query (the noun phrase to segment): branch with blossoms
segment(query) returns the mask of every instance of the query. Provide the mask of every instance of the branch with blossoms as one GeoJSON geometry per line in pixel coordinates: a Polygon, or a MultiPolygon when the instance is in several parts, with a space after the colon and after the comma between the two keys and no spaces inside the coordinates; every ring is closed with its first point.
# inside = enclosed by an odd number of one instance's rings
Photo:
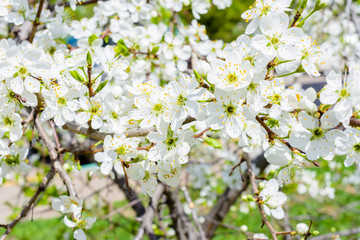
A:
{"type": "MultiPolygon", "coordinates": [[[[309,238],[311,225],[298,224],[295,231],[276,231],[268,219],[268,215],[280,220],[285,215],[282,206],[288,197],[278,189],[292,182],[295,175],[300,174],[309,161],[318,167],[318,161],[334,159],[336,155],[345,155],[345,167],[356,164],[360,155],[359,131],[359,81],[360,71],[356,63],[350,63],[348,72],[345,77],[333,71],[328,74],[324,88],[317,93],[312,87],[305,90],[286,87],[286,79],[302,72],[312,77],[320,77],[324,64],[324,53],[306,32],[305,22],[328,4],[324,0],[298,2],[296,12],[291,21],[288,13],[291,1],[258,1],[241,16],[249,23],[244,33],[235,41],[226,45],[221,41],[211,41],[205,30],[197,21],[213,4],[222,9],[230,6],[231,1],[152,1],[89,1],[84,4],[97,3],[94,16],[72,21],[68,6],[73,10],[80,5],[73,0],[62,5],[46,6],[44,0],[33,6],[27,2],[14,0],[0,7],[0,13],[6,23],[25,28],[29,22],[32,26],[28,36],[29,42],[16,42],[11,39],[2,40],[0,46],[0,101],[3,106],[0,110],[0,172],[24,171],[31,168],[26,159],[31,146],[25,137],[32,122],[47,151],[41,153],[43,157],[49,156],[52,171],[59,173],[69,194],[53,200],[52,208],[64,215],[64,224],[74,229],[74,239],[86,239],[86,232],[96,221],[78,198],[68,170],[80,168],[79,160],[66,159],[65,155],[75,156],[84,154],[98,165],[92,175],[113,178],[130,202],[138,202],[132,206],[142,222],[136,237],[140,239],[146,234],[151,238],[156,238],[153,227],[155,215],[162,220],[161,200],[164,195],[171,214],[168,218],[171,225],[166,225],[160,221],[159,225],[166,238],[166,228],[172,228],[179,239],[211,238],[241,193],[245,192],[251,182],[254,196],[249,195],[244,201],[256,201],[263,222],[269,230],[273,239],[280,235],[300,235],[309,238]],[[229,148],[235,144],[234,149],[243,149],[241,158],[238,150],[227,154],[226,158],[235,159],[227,174],[221,174],[227,187],[208,214],[205,223],[201,226],[199,213],[192,207],[188,217],[181,201],[186,201],[191,207],[194,203],[185,183],[202,171],[190,164],[189,157],[204,158],[221,148],[229,148]],[[258,167],[261,173],[269,163],[277,169],[275,176],[257,177],[251,161],[245,152],[260,150],[264,152],[258,167]],[[152,198],[148,208],[144,207],[138,198],[130,179],[139,183],[142,192],[152,198]],[[190,25],[185,25],[180,12],[185,7],[195,18],[190,25]],[[181,185],[186,198],[181,199],[178,193],[181,185]],[[186,165],[189,176],[181,179],[186,165]],[[247,163],[247,171],[243,170],[243,162],[247,163]],[[67,40],[76,39],[76,46],[67,40]],[[321,106],[315,104],[316,98],[320,100],[321,106]],[[82,136],[88,140],[83,145],[82,136]],[[258,188],[256,182],[263,179],[258,188]],[[24,109],[31,110],[27,116],[24,109]]],[[[223,172],[229,164],[213,159],[214,164],[220,164],[223,172]]],[[[30,207],[37,198],[37,192],[30,201],[30,207]]],[[[23,211],[27,214],[28,204],[23,211]]]]}

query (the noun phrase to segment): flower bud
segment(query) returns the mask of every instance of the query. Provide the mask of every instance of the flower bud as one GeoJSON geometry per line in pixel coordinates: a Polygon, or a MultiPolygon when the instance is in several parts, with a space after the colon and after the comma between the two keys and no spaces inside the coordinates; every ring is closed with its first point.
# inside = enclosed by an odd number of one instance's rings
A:
{"type": "Polygon", "coordinates": [[[70,171],[72,170],[73,166],[72,167],[69,163],[65,163],[63,166],[64,170],[69,172],[70,171]]]}
{"type": "Polygon", "coordinates": [[[302,0],[300,6],[299,11],[302,15],[302,13],[305,9],[307,6],[307,0],[302,0]]]}
{"type": "Polygon", "coordinates": [[[296,231],[300,234],[306,234],[309,228],[308,227],[305,223],[300,223],[296,225],[296,231]]]}
{"type": "Polygon", "coordinates": [[[319,235],[319,231],[315,230],[316,231],[312,231],[311,233],[314,237],[315,236],[319,235]]]}
{"type": "Polygon", "coordinates": [[[252,195],[248,195],[246,196],[247,200],[248,201],[254,201],[254,199],[252,195]]]}
{"type": "Polygon", "coordinates": [[[260,182],[259,185],[259,189],[261,192],[262,188],[263,190],[265,186],[263,182],[260,182]]]}
{"type": "Polygon", "coordinates": [[[317,0],[315,6],[314,10],[316,10],[316,11],[324,8],[328,5],[329,1],[330,0],[317,0]]]}
{"type": "Polygon", "coordinates": [[[240,230],[244,232],[248,231],[248,229],[247,225],[241,225],[240,229],[242,229],[240,230]]]}
{"type": "Polygon", "coordinates": [[[203,60],[199,60],[196,64],[195,70],[203,77],[206,77],[208,73],[211,69],[210,64],[203,60]]]}

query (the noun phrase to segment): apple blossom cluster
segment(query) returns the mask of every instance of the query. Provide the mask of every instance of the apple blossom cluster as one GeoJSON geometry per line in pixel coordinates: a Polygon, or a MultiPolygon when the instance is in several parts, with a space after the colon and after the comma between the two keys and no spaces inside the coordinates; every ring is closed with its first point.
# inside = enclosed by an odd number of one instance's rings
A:
{"type": "Polygon", "coordinates": [[[86,213],[83,209],[83,201],[75,197],[71,197],[64,195],[52,201],[52,208],[56,211],[60,212],[67,215],[64,216],[64,224],[71,228],[76,228],[73,235],[74,239],[79,240],[86,240],[86,235],[84,231],[90,229],[96,220],[96,217],[91,217],[89,213],[86,213]],[[71,215],[71,220],[67,217],[71,215]]]}
{"type": "Polygon", "coordinates": [[[354,4],[350,6],[346,0],[336,0],[331,2],[331,7],[328,7],[323,10],[323,14],[314,14],[304,25],[304,29],[309,32],[317,39],[321,39],[320,46],[324,51],[328,60],[324,66],[322,66],[324,70],[334,69],[340,72],[349,61],[356,61],[359,57],[360,46],[359,43],[360,38],[358,32],[359,31],[354,18],[360,14],[360,5],[354,4]]]}
{"type": "MultiPolygon", "coordinates": [[[[245,152],[250,153],[260,148],[269,163],[278,167],[277,178],[262,183],[263,187],[259,193],[258,200],[263,206],[265,213],[279,219],[285,216],[282,207],[287,198],[278,188],[291,183],[294,176],[307,165],[322,160],[331,160],[337,155],[346,155],[345,166],[351,166],[360,160],[360,131],[352,122],[359,118],[360,102],[360,74],[359,63],[351,62],[345,74],[332,71],[327,75],[325,87],[317,93],[312,87],[304,90],[290,87],[286,77],[294,74],[305,73],[311,77],[321,76],[319,69],[325,62],[324,52],[310,36],[289,16],[291,0],[270,0],[256,1],[253,7],[241,15],[249,23],[246,32],[235,41],[226,45],[221,41],[211,41],[206,34],[205,28],[194,19],[189,26],[184,25],[178,12],[185,6],[191,6],[193,17],[198,18],[208,10],[210,3],[202,0],[180,1],[111,0],[98,3],[94,10],[94,17],[69,22],[69,12],[65,7],[55,6],[53,12],[45,8],[40,21],[45,23],[43,29],[37,31],[33,43],[25,41],[18,43],[11,39],[3,39],[0,43],[0,177],[16,167],[24,171],[30,166],[26,165],[27,150],[16,151],[17,145],[22,139],[28,123],[24,117],[34,110],[42,122],[52,120],[57,127],[71,130],[70,125],[88,129],[85,134],[102,133],[102,150],[94,154],[94,159],[99,165],[99,172],[103,175],[122,174],[140,182],[143,192],[152,197],[160,181],[174,187],[179,185],[182,169],[188,162],[192,147],[204,142],[217,148],[222,145],[213,136],[226,140],[232,139],[245,152]],[[76,45],[68,47],[65,38],[76,38],[76,45]],[[321,105],[317,106],[315,100],[320,100],[321,105]],[[137,131],[145,134],[130,134],[137,131]],[[212,137],[207,136],[211,131],[212,137]]],[[[70,227],[78,227],[73,236],[77,239],[85,239],[83,230],[91,227],[96,218],[83,216],[81,201],[63,196],[53,202],[53,208],[65,214],[72,214],[73,220],[64,217],[64,223],[70,227]]],[[[37,8],[30,9],[26,1],[8,0],[0,6],[0,13],[4,21],[20,25],[26,20],[34,20],[37,8]]],[[[224,177],[225,181],[240,189],[242,181],[239,172],[230,177],[224,177]]],[[[231,1],[215,1],[211,2],[220,9],[230,6],[231,1]]],[[[317,0],[314,9],[319,10],[327,5],[317,0]]],[[[71,8],[75,9],[76,1],[70,1],[71,8]]],[[[229,153],[225,153],[230,160],[233,156],[229,153]]],[[[198,185],[205,181],[198,178],[198,185]]]]}

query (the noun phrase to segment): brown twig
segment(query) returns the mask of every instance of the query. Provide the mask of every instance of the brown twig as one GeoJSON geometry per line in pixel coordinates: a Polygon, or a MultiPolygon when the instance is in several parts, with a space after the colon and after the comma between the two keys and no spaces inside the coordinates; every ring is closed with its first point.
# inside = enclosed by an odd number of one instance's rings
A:
{"type": "Polygon", "coordinates": [[[116,210],[113,211],[101,217],[101,219],[106,219],[120,213],[124,210],[135,205],[139,203],[141,203],[141,199],[137,198],[139,199],[136,199],[132,201],[131,201],[127,204],[126,205],[116,209],[116,210]]]}
{"type": "MultiPolygon", "coordinates": [[[[210,212],[205,216],[206,220],[204,224],[204,228],[208,239],[214,238],[213,237],[217,228],[224,219],[230,210],[231,206],[235,204],[240,195],[248,188],[249,184],[248,178],[246,177],[243,182],[242,189],[232,189],[228,186],[226,189],[218,198],[217,202],[212,208],[210,212]]],[[[269,164],[262,153],[256,159],[254,159],[254,163],[256,167],[260,169],[260,172],[263,172],[268,165],[269,164]]],[[[248,154],[244,153],[243,157],[248,158],[248,154]]]]}
{"type": "Polygon", "coordinates": [[[100,37],[100,39],[103,39],[111,33],[111,30],[109,29],[105,31],[100,37]]]}
{"type": "Polygon", "coordinates": [[[299,152],[303,154],[305,154],[306,153],[297,148],[291,146],[289,142],[285,141],[285,140],[278,137],[278,135],[271,130],[259,116],[256,116],[256,119],[265,130],[267,132],[269,139],[270,140],[277,139],[287,146],[291,151],[295,152],[299,152]]]}
{"type": "Polygon", "coordinates": [[[294,234],[296,234],[296,231],[281,231],[283,232],[278,232],[275,234],[280,235],[286,235],[291,234],[289,235],[294,234]]]}
{"type": "MultiPolygon", "coordinates": [[[[263,223],[266,225],[270,232],[273,238],[273,240],[277,240],[277,231],[273,228],[271,224],[268,220],[266,215],[260,202],[257,202],[257,203],[260,213],[263,223]]],[[[249,177],[252,187],[253,193],[257,196],[259,192],[256,184],[255,177],[255,173],[253,172],[251,160],[248,158],[247,157],[246,161],[248,169],[248,173],[249,177]]]]}
{"type": "Polygon", "coordinates": [[[128,178],[126,171],[126,167],[125,162],[121,159],[120,158],[122,166],[124,173],[125,181],[128,192],[131,196],[132,193],[131,190],[130,190],[128,178]]]}
{"type": "Polygon", "coordinates": [[[22,132],[23,130],[23,134],[25,132],[27,127],[34,118],[35,114],[35,109],[33,108],[31,108],[31,110],[28,116],[27,117],[27,118],[22,121],[23,127],[22,132]]]}
{"type": "MultiPolygon", "coordinates": [[[[53,120],[51,120],[50,123],[50,125],[52,129],[56,145],[56,148],[59,149],[61,148],[60,142],[58,136],[58,135],[56,131],[56,127],[53,120]]],[[[58,156],[59,154],[59,159],[62,165],[64,164],[63,162],[63,158],[62,154],[59,153],[58,156]]]]}
{"type": "Polygon", "coordinates": [[[313,220],[311,220],[307,233],[306,232],[304,240],[307,240],[311,235],[310,231],[313,223],[313,220]]]}
{"type": "Polygon", "coordinates": [[[40,25],[40,18],[42,10],[45,0],[40,0],[39,6],[35,19],[33,23],[33,27],[29,37],[29,42],[32,43],[36,32],[37,30],[38,25],[40,25]]]}
{"type": "Polygon", "coordinates": [[[147,146],[145,146],[137,147],[137,150],[144,150],[149,151],[149,149],[153,146],[155,145],[153,143],[147,146]]]}
{"type": "Polygon", "coordinates": [[[346,236],[358,234],[360,233],[360,227],[356,228],[354,228],[342,231],[331,233],[326,234],[315,237],[310,238],[309,240],[326,240],[333,239],[334,236],[346,236]]]}
{"type": "Polygon", "coordinates": [[[193,202],[187,189],[184,185],[182,188],[181,188],[184,194],[185,199],[187,202],[191,210],[192,216],[196,226],[198,229],[200,235],[200,239],[202,240],[206,240],[205,232],[204,231],[201,224],[200,224],[196,211],[194,207],[195,207],[193,202]]]}
{"type": "Polygon", "coordinates": [[[296,23],[300,18],[301,16],[301,12],[299,11],[297,11],[294,17],[293,21],[290,26],[290,28],[293,27],[295,27],[296,23]]]}
{"type": "Polygon", "coordinates": [[[94,154],[99,152],[103,152],[103,149],[89,149],[87,148],[83,149],[72,146],[71,146],[64,148],[60,148],[58,149],[58,153],[61,154],[68,152],[70,152],[76,154],[94,154]]]}
{"type": "Polygon", "coordinates": [[[154,193],[153,197],[152,197],[148,207],[142,219],[142,223],[139,229],[138,230],[137,234],[134,239],[139,240],[143,239],[144,234],[147,233],[150,239],[151,240],[156,240],[159,238],[154,234],[152,226],[153,224],[153,220],[158,203],[164,191],[164,186],[163,184],[159,184],[154,193]]]}
{"type": "Polygon", "coordinates": [[[242,157],[239,162],[240,163],[238,163],[233,167],[232,168],[229,174],[229,176],[231,176],[236,168],[240,166],[244,161],[246,161],[244,157],[242,157]]]}
{"type": "Polygon", "coordinates": [[[350,126],[355,127],[360,127],[360,119],[352,118],[350,120],[350,126]]]}
{"type": "Polygon", "coordinates": [[[51,159],[51,163],[54,168],[59,174],[63,181],[67,189],[70,196],[72,196],[76,197],[77,195],[73,184],[70,177],[66,171],[63,168],[58,158],[58,153],[56,149],[56,147],[54,143],[49,137],[44,129],[41,121],[39,118],[35,118],[35,125],[38,131],[39,136],[43,141],[45,145],[48,150],[50,159],[51,159]]]}
{"type": "MultiPolygon", "coordinates": [[[[63,130],[64,129],[71,131],[75,133],[84,135],[90,138],[97,140],[104,140],[104,138],[108,135],[112,136],[115,134],[111,133],[104,133],[96,131],[97,130],[88,131],[88,128],[83,127],[73,122],[68,122],[63,126],[63,130]]],[[[151,127],[146,129],[136,128],[130,129],[124,132],[124,133],[128,138],[133,137],[142,137],[146,136],[151,132],[155,132],[157,128],[153,127],[151,127]]],[[[194,121],[197,120],[191,117],[188,117],[184,122],[183,124],[186,124],[194,121]]]]}
{"type": "Polygon", "coordinates": [[[195,138],[199,138],[203,136],[203,134],[212,129],[209,127],[205,129],[199,133],[193,136],[195,138]]]}

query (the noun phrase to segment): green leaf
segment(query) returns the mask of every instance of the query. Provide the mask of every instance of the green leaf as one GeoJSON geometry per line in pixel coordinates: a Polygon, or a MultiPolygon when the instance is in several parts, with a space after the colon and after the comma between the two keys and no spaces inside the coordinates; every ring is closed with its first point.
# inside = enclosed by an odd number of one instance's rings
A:
{"type": "Polygon", "coordinates": [[[75,79],[81,83],[83,84],[86,83],[86,82],[82,76],[75,70],[71,71],[69,71],[70,75],[75,79]]]}
{"type": "Polygon", "coordinates": [[[97,39],[99,38],[94,34],[92,35],[88,38],[89,46],[91,46],[93,42],[97,39]]]}
{"type": "Polygon", "coordinates": [[[221,149],[222,147],[222,146],[219,140],[209,137],[208,136],[205,140],[206,143],[211,146],[215,148],[217,148],[221,149]]]}
{"type": "Polygon", "coordinates": [[[125,43],[123,39],[120,39],[117,43],[117,44],[114,48],[116,55],[117,56],[123,55],[124,56],[128,56],[130,55],[129,50],[125,43]]]}
{"type": "Polygon", "coordinates": [[[104,39],[104,42],[107,43],[109,42],[110,38],[109,34],[108,36],[107,34],[104,39]]]}
{"type": "Polygon", "coordinates": [[[97,93],[101,91],[106,85],[108,81],[108,80],[105,81],[100,83],[95,92],[97,93]]]}
{"type": "Polygon", "coordinates": [[[193,70],[194,74],[196,79],[199,84],[203,84],[204,82],[204,81],[200,75],[197,71],[193,70]]]}
{"type": "Polygon", "coordinates": [[[151,54],[155,55],[159,50],[159,46],[155,46],[151,51],[150,54],[151,54]]]}

